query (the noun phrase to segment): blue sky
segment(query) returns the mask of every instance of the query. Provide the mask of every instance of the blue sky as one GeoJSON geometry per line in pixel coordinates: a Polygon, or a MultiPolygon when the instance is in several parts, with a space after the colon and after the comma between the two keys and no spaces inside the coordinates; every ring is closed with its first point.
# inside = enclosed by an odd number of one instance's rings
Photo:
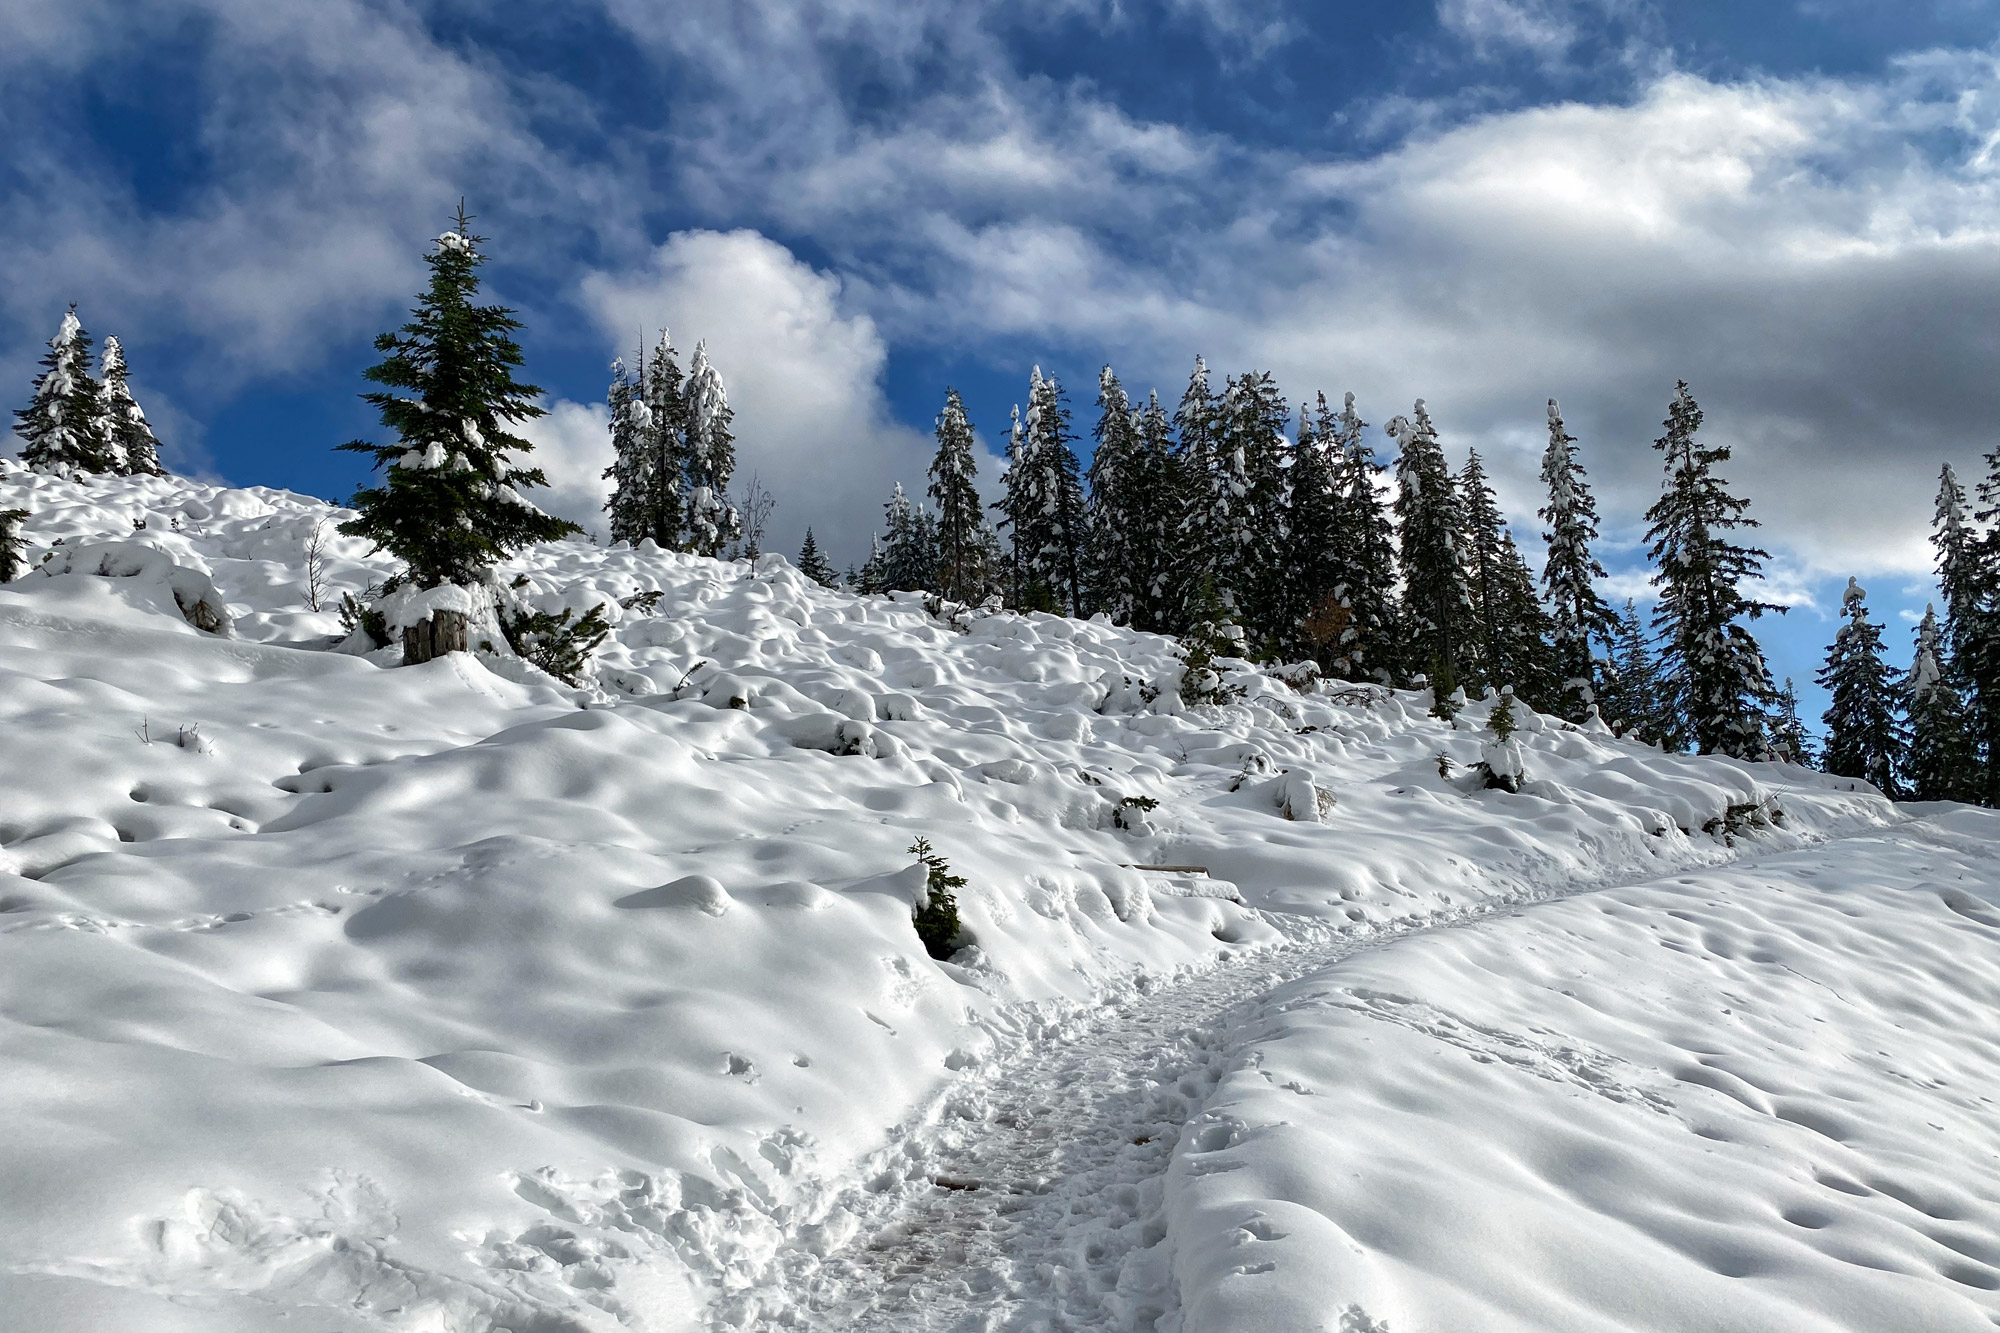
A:
{"type": "Polygon", "coordinates": [[[23,397],[41,344],[72,299],[94,333],[122,336],[140,392],[182,470],[344,497],[361,475],[333,444],[378,429],[356,397],[374,333],[395,323],[421,279],[421,253],[462,194],[491,240],[491,290],[523,311],[530,372],[553,408],[538,434],[559,508],[585,518],[594,506],[606,361],[668,324],[684,352],[705,337],[738,411],[743,462],[778,495],[774,538],[789,547],[810,521],[843,560],[857,554],[892,480],[920,482],[931,418],[952,383],[992,444],[1035,363],[1063,378],[1086,432],[1098,366],[1176,399],[1197,350],[1220,371],[1272,368],[1292,399],[1352,389],[1377,425],[1425,397],[1455,459],[1480,448],[1523,535],[1531,535],[1543,400],[1559,396],[1600,489],[1616,591],[1638,591],[1637,524],[1658,483],[1651,443],[1677,377],[1690,379],[1772,549],[1772,595],[1797,609],[1762,626],[1780,675],[1811,676],[1847,574],[1862,576],[1899,656],[1926,592],[1924,533],[1940,461],[1975,477],[2000,415],[2000,226],[1995,225],[2000,17],[1990,3],[1645,4],[1637,0],[1444,0],[1431,4],[906,0],[561,5],[228,0],[0,0],[0,379],[23,397]]]}

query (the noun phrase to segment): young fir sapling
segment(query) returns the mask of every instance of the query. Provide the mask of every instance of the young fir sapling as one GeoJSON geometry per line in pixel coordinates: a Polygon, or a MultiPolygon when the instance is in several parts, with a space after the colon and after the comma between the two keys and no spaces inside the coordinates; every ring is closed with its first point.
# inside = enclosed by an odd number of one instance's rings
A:
{"type": "Polygon", "coordinates": [[[967,878],[951,873],[947,860],[933,850],[927,838],[920,836],[908,850],[927,870],[924,898],[912,911],[916,931],[928,954],[935,959],[948,959],[956,949],[954,943],[960,929],[955,891],[966,886],[967,878]]]}

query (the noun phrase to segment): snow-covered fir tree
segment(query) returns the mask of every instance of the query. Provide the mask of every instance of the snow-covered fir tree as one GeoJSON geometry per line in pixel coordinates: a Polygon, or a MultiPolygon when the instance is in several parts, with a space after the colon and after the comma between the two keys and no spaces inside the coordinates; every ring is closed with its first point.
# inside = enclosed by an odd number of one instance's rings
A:
{"type": "Polygon", "coordinates": [[[1277,650],[1295,615],[1304,613],[1289,598],[1284,556],[1287,544],[1287,478],[1291,449],[1286,433],[1289,409],[1270,372],[1250,371],[1229,379],[1224,397],[1219,456],[1223,465],[1211,482],[1211,534],[1221,541],[1217,567],[1225,574],[1220,581],[1255,638],[1257,648],[1267,655],[1277,650]]]}
{"type": "Polygon", "coordinates": [[[920,506],[912,502],[898,482],[885,506],[886,534],[880,549],[876,579],[880,585],[875,591],[934,591],[936,569],[935,533],[933,522],[920,506]]]}
{"type": "Polygon", "coordinates": [[[1088,531],[1086,579],[1089,603],[1123,625],[1132,623],[1149,578],[1140,544],[1144,536],[1138,513],[1144,504],[1140,422],[1120,381],[1108,364],[1099,372],[1098,421],[1093,431],[1095,446],[1087,474],[1088,496],[1086,508],[1088,531]]]}
{"type": "Polygon", "coordinates": [[[24,509],[0,509],[0,583],[12,582],[26,572],[25,542],[22,527],[30,512],[24,509]]]}
{"type": "Polygon", "coordinates": [[[1473,650],[1470,640],[1478,630],[1464,566],[1465,524],[1459,488],[1454,484],[1423,400],[1416,401],[1414,419],[1396,416],[1386,429],[1398,445],[1396,512],[1400,521],[1400,562],[1405,585],[1402,607],[1407,674],[1426,674],[1437,698],[1445,700],[1464,683],[1473,650]]]}
{"type": "Polygon", "coordinates": [[[846,581],[855,591],[865,594],[880,594],[890,590],[884,567],[884,555],[879,538],[871,535],[869,555],[858,572],[850,568],[846,581]]]}
{"type": "Polygon", "coordinates": [[[816,542],[813,530],[808,526],[799,554],[798,567],[801,573],[823,587],[837,587],[840,579],[816,542]]]}
{"type": "Polygon", "coordinates": [[[1290,597],[1282,641],[1284,656],[1310,658],[1329,671],[1342,652],[1352,609],[1335,590],[1340,578],[1343,536],[1339,466],[1332,413],[1322,392],[1312,412],[1302,406],[1289,483],[1290,499],[1286,533],[1285,582],[1290,597]]]}
{"type": "Polygon", "coordinates": [[[1502,593],[1502,541],[1507,528],[1478,451],[1473,448],[1456,479],[1463,521],[1466,586],[1472,602],[1474,624],[1469,650],[1460,666],[1460,682],[1469,686],[1483,682],[1495,686],[1519,684],[1499,642],[1507,633],[1502,593]]]}
{"type": "Polygon", "coordinates": [[[40,364],[43,369],[34,381],[30,405],[15,412],[15,433],[23,443],[19,460],[36,471],[71,476],[119,471],[118,461],[103,430],[101,387],[88,369],[92,339],[83,328],[72,303],[40,364]]]}
{"type": "Polygon", "coordinates": [[[1013,448],[1001,505],[1013,547],[1017,606],[1073,614],[1081,609],[1083,557],[1086,536],[1084,503],[1069,414],[1059,381],[1043,377],[1038,366],[1032,370],[1028,411],[1020,423],[1019,444],[1013,448]]]}
{"type": "Polygon", "coordinates": [[[662,329],[650,361],[642,357],[639,398],[646,409],[644,421],[649,445],[651,485],[648,492],[644,532],[664,550],[686,550],[687,494],[687,388],[668,329],[662,329]]]}
{"type": "Polygon", "coordinates": [[[720,376],[706,354],[705,343],[698,341],[690,364],[685,391],[685,453],[687,549],[696,554],[718,557],[724,544],[740,535],[739,516],[726,497],[735,466],[733,417],[720,376]]]}
{"type": "Polygon", "coordinates": [[[977,466],[974,451],[974,435],[957,390],[948,388],[945,405],[935,421],[936,452],[928,472],[928,493],[935,508],[936,553],[935,591],[948,599],[978,604],[990,592],[997,572],[987,565],[991,544],[976,483],[977,466]]]}
{"type": "Polygon", "coordinates": [[[1917,627],[1914,660],[1901,688],[1901,703],[1907,719],[1907,741],[1902,768],[1904,785],[1910,797],[1917,800],[1975,800],[1978,794],[1978,781],[1964,703],[1944,669],[1945,637],[1932,606],[1927,605],[1925,615],[1917,627]]]}
{"type": "Polygon", "coordinates": [[[1549,499],[1538,515],[1549,525],[1544,535],[1547,551],[1542,577],[1551,617],[1551,651],[1562,689],[1557,711],[1574,721],[1582,721],[1597,696],[1599,673],[1593,643],[1608,640],[1615,616],[1596,590],[1594,580],[1605,577],[1605,571],[1590,549],[1598,536],[1596,505],[1577,453],[1575,437],[1568,435],[1556,399],[1547,402],[1549,439],[1540,474],[1549,499]]]}
{"type": "Polygon", "coordinates": [[[1633,600],[1628,599],[1614,617],[1609,653],[1604,665],[1604,689],[1599,704],[1601,718],[1621,735],[1662,746],[1677,732],[1677,721],[1650,637],[1633,600]]]}
{"type": "Polygon", "coordinates": [[[1732,543],[1726,533],[1758,524],[1745,516],[1749,502],[1730,495],[1714,469],[1732,456],[1727,446],[1703,446],[1696,439],[1703,416],[1684,381],[1678,383],[1663,435],[1654,445],[1666,457],[1663,496],[1647,511],[1649,551],[1661,590],[1653,621],[1661,636],[1663,675],[1673,684],[1678,726],[1668,738],[1671,747],[1759,760],[1771,753],[1764,717],[1774,689],[1759,644],[1743,622],[1783,608],[1747,597],[1741,585],[1759,578],[1767,551],[1732,543]]]}
{"type": "Polygon", "coordinates": [[[1771,714],[1771,741],[1773,752],[1779,760],[1807,767],[1817,767],[1818,761],[1812,741],[1799,715],[1797,693],[1791,678],[1787,676],[1776,693],[1771,714]]]}
{"type": "Polygon", "coordinates": [[[1224,582],[1218,564],[1220,537],[1212,528],[1213,475],[1219,467],[1221,403],[1212,390],[1209,368],[1198,354],[1187,386],[1172,419],[1175,437],[1177,532],[1176,549],[1180,557],[1174,594],[1180,605],[1175,619],[1188,627],[1205,579],[1219,587],[1224,582]]]}
{"type": "MultiPolygon", "coordinates": [[[[1975,489],[1978,506],[1973,516],[1984,530],[1974,531],[1959,514],[1955,532],[1948,531],[1947,522],[1940,522],[1940,581],[1948,612],[1944,632],[1952,653],[1946,668],[1964,691],[1970,736],[1978,758],[1979,802],[1988,805],[2000,805],[2000,446],[1985,455],[1986,472],[1975,489]]],[[[1940,511],[1945,510],[1945,496],[1940,495],[1940,511]]]]}
{"type": "Polygon", "coordinates": [[[1158,399],[1157,391],[1149,391],[1147,405],[1136,412],[1137,449],[1131,493],[1137,506],[1131,516],[1133,557],[1139,563],[1132,582],[1135,589],[1133,627],[1154,632],[1172,632],[1185,626],[1182,619],[1180,536],[1184,492],[1181,458],[1173,436],[1171,418],[1158,399]]]}
{"type": "Polygon", "coordinates": [[[1896,796],[1903,740],[1897,716],[1897,684],[1884,660],[1881,628],[1869,619],[1863,588],[1851,577],[1841,600],[1845,625],[1838,631],[1817,679],[1833,698],[1822,720],[1827,729],[1823,760],[1824,770],[1831,774],[1868,780],[1886,795],[1896,796]]]}
{"type": "Polygon", "coordinates": [[[1350,680],[1370,677],[1387,684],[1393,677],[1402,654],[1399,644],[1396,537],[1390,504],[1377,482],[1386,469],[1376,460],[1351,392],[1346,394],[1340,414],[1318,428],[1321,435],[1330,435],[1331,455],[1338,467],[1337,488],[1341,503],[1337,531],[1339,539],[1334,564],[1334,593],[1348,610],[1338,653],[1328,667],[1350,680]]]}
{"type": "Polygon", "coordinates": [[[1550,644],[1553,624],[1536,591],[1534,578],[1510,531],[1503,530],[1489,590],[1490,621],[1485,628],[1482,660],[1491,685],[1512,687],[1517,696],[1539,710],[1553,709],[1561,691],[1561,679],[1550,644]]]}
{"type": "Polygon", "coordinates": [[[655,519],[658,502],[656,491],[662,481],[658,473],[659,453],[648,410],[640,388],[629,379],[622,358],[611,363],[612,378],[607,395],[610,433],[615,459],[602,475],[613,482],[613,491],[606,504],[611,539],[635,545],[651,536],[657,541],[655,519]]]}
{"type": "Polygon", "coordinates": [[[494,563],[528,545],[581,531],[575,524],[547,515],[523,498],[520,489],[547,484],[541,470],[515,464],[533,446],[510,431],[516,423],[541,416],[540,389],[513,378],[523,359],[512,333],[521,326],[506,307],[475,304],[483,255],[461,208],[454,229],[441,234],[427,259],[431,279],[410,323],[375,340],[384,359],[364,374],[385,389],[364,395],[397,438],[393,443],[350,442],[340,448],[370,454],[384,474],[380,484],[358,490],[351,503],[359,514],[340,528],[347,535],[366,538],[405,563],[408,580],[419,588],[486,583],[494,563]]]}
{"type": "Polygon", "coordinates": [[[125,475],[165,476],[166,472],[159,459],[159,444],[142,409],[131,393],[128,382],[128,369],[120,341],[116,336],[106,336],[101,359],[101,378],[98,435],[115,470],[125,475]]]}

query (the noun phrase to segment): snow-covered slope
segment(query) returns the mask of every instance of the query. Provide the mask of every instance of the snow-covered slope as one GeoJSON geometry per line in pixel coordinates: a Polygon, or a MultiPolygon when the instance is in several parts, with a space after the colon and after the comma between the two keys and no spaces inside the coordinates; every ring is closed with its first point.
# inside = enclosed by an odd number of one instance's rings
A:
{"type": "MultiPolygon", "coordinates": [[[[1867,788],[1801,770],[1665,755],[1521,712],[1528,781],[1520,795],[1477,790],[1461,774],[1479,758],[1485,705],[1439,724],[1426,698],[1336,686],[1302,692],[1245,667],[1242,702],[1182,709],[1171,641],[1099,624],[1035,615],[928,614],[918,598],[863,598],[814,586],[768,556],[756,566],[565,542],[526,554],[508,571],[546,608],[607,604],[617,624],[584,689],[570,689],[518,662],[454,656],[391,670],[331,651],[339,620],[306,608],[305,546],[341,514],[307,497],[137,477],[82,483],[6,470],[0,505],[33,511],[26,532],[71,571],[0,586],[0,1306],[36,1328],[582,1330],[699,1328],[709,1321],[811,1324],[798,1277],[868,1235],[856,1182],[890,1200],[932,1188],[926,1130],[1048,1034],[1074,1033],[1109,995],[1131,998],[1164,978],[1234,969],[1248,989],[1305,957],[1454,921],[1482,920],[1481,998],[1519,1025],[1547,1000],[1545,967],[1592,925],[1675,911],[1659,877],[1894,825],[1901,817],[1867,788]],[[926,957],[908,918],[920,880],[907,847],[922,834],[970,881],[959,897],[969,943],[949,964],[926,957]],[[1507,906],[1650,881],[1651,888],[1534,909],[1515,943],[1491,914],[1507,906]],[[228,611],[223,634],[195,628],[211,589],[228,611]]],[[[1437,1056],[1427,1049],[1359,1058],[1352,1026],[1375,1019],[1360,991],[1324,990],[1297,1056],[1343,1097],[1300,1098],[1228,1078],[1198,1126],[1288,1124],[1313,1143],[1216,1175],[1200,1164],[1221,1138],[1181,1141],[1147,1212],[1149,1300],[1105,1306],[1104,1326],[1316,1327],[1237,1312],[1234,1267],[1212,1261],[1245,1199],[1290,1197],[1287,1181],[1351,1181],[1352,1164],[1325,1146],[1363,1131],[1409,1146],[1395,1082],[1437,1056]]],[[[1272,1274],[1337,1328],[1346,1305],[1402,1310],[1395,1331],[1450,1326],[1445,1296],[1383,1304],[1387,1278],[1279,1241],[1272,1274]]],[[[1454,1140],[1475,1157],[1486,1116],[1562,1118],[1538,1083],[1467,1092],[1454,1140]]],[[[1692,1032],[1738,981],[1685,967],[1671,949],[1659,982],[1692,1032]]],[[[328,542],[328,605],[391,568],[348,538],[328,542]]],[[[1464,1004],[1451,986],[1375,980],[1365,993],[1404,1015],[1464,1004]]],[[[1617,1010],[1630,1050],[1592,1026],[1586,1041],[1649,1069],[1661,1042],[1617,1010]]],[[[1935,1291],[1994,1308],[1983,1290],[1935,1273],[1935,1291]]],[[[1265,1059],[1262,1036],[1231,1046],[1248,1071],[1265,1059]]],[[[1995,896],[1983,880],[1955,891],[1981,905],[1995,896]]],[[[1637,994],[1628,1002],[1666,1024],[1670,1011],[1637,994]]],[[[1408,940],[1370,955],[1393,971],[1408,940]]],[[[1855,967],[1901,969],[1893,948],[1855,967]]]]}

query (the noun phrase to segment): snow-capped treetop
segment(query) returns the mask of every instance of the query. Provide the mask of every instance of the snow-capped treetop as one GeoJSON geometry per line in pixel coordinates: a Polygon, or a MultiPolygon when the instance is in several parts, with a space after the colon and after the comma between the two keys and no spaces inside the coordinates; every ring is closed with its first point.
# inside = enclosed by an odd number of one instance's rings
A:
{"type": "Polygon", "coordinates": [[[15,412],[15,432],[24,442],[20,461],[38,471],[70,476],[123,471],[103,430],[101,390],[88,368],[91,339],[82,327],[73,304],[65,314],[41,364],[44,369],[34,382],[31,404],[15,412]]]}

